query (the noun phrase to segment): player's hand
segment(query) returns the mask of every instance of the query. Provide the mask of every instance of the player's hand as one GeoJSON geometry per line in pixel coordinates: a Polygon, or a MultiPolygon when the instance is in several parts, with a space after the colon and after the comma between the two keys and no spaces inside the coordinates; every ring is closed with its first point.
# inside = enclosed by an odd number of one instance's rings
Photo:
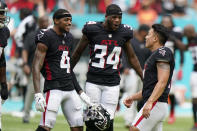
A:
{"type": "Polygon", "coordinates": [[[126,98],[123,102],[126,107],[129,108],[133,102],[133,100],[131,96],[130,96],[126,98]]]}
{"type": "Polygon", "coordinates": [[[145,116],[146,120],[150,115],[150,112],[152,108],[152,104],[154,103],[148,101],[144,104],[146,105],[144,106],[142,114],[144,118],[145,116]]]}
{"type": "Polygon", "coordinates": [[[82,92],[79,96],[80,96],[81,100],[89,106],[92,106],[93,104],[93,102],[92,104],[90,98],[87,94],[86,96],[86,93],[82,92]]]}
{"type": "Polygon", "coordinates": [[[43,93],[36,93],[34,97],[35,99],[35,106],[37,111],[44,112],[45,111],[46,103],[45,99],[42,94],[43,93]]]}
{"type": "Polygon", "coordinates": [[[8,97],[8,90],[7,83],[1,83],[1,93],[0,91],[2,100],[6,100],[8,97]]]}
{"type": "Polygon", "coordinates": [[[181,80],[183,76],[183,74],[182,69],[180,69],[177,74],[177,80],[181,80]]]}

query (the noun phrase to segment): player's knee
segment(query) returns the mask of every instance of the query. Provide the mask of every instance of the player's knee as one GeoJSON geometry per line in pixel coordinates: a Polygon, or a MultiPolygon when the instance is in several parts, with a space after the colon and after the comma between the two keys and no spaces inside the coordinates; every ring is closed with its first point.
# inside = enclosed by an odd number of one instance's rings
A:
{"type": "Polygon", "coordinates": [[[139,131],[139,129],[134,126],[131,126],[129,130],[130,131],[139,131]]]}
{"type": "Polygon", "coordinates": [[[37,131],[49,131],[49,129],[45,128],[47,129],[43,128],[45,127],[39,126],[38,127],[36,130],[37,131]]]}

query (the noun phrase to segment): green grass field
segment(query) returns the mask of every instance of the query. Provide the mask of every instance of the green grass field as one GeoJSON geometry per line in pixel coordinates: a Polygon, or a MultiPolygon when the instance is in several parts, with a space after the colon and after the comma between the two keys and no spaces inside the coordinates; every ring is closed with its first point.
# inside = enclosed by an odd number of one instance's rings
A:
{"type": "MultiPolygon", "coordinates": [[[[40,115],[37,115],[33,118],[31,120],[29,124],[24,124],[22,123],[22,119],[17,117],[14,117],[8,114],[3,114],[2,117],[2,131],[35,131],[35,130],[37,127],[40,120],[40,115]]],[[[193,121],[191,117],[179,117],[175,120],[177,121],[172,125],[167,124],[167,122],[164,122],[164,126],[163,131],[189,131],[193,124],[193,121]]],[[[69,128],[67,123],[62,115],[58,115],[57,120],[57,121],[53,130],[54,131],[69,131],[69,128]]],[[[114,127],[115,131],[127,131],[129,130],[124,127],[124,121],[122,117],[116,117],[114,127]]]]}

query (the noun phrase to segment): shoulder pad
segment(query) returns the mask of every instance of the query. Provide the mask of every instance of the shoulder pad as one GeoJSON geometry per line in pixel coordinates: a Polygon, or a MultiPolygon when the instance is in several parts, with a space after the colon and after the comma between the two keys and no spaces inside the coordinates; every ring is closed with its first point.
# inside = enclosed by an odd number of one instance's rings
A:
{"type": "Polygon", "coordinates": [[[87,35],[85,36],[90,36],[92,33],[97,32],[99,31],[100,27],[98,22],[92,21],[88,21],[90,22],[87,22],[84,26],[82,30],[83,34],[87,35]]]}
{"type": "Polygon", "coordinates": [[[160,61],[169,62],[171,59],[172,52],[171,51],[168,47],[162,47],[157,50],[155,56],[156,54],[156,61],[160,61]]]}
{"type": "Polygon", "coordinates": [[[131,26],[125,24],[121,24],[120,27],[120,32],[126,40],[127,41],[131,39],[132,37],[133,39],[133,30],[131,26]]]}
{"type": "Polygon", "coordinates": [[[123,27],[130,30],[132,30],[134,29],[130,26],[126,24],[123,24],[123,27]]]}

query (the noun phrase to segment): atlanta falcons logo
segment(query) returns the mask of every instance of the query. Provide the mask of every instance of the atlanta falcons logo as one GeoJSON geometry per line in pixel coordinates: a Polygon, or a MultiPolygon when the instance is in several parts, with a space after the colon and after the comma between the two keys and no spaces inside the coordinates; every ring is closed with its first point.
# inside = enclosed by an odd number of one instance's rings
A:
{"type": "Polygon", "coordinates": [[[37,35],[39,41],[44,35],[44,32],[40,31],[40,34],[37,35]]]}

